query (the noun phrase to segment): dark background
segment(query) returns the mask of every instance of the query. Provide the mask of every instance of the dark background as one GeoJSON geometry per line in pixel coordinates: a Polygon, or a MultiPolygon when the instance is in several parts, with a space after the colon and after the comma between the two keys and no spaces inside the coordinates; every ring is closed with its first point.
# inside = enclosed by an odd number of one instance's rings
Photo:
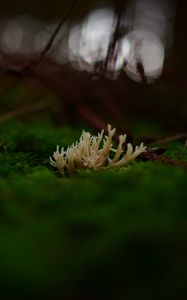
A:
{"type": "MultiPolygon", "coordinates": [[[[153,122],[162,126],[168,130],[179,132],[187,130],[187,71],[187,61],[186,57],[187,53],[187,44],[186,40],[187,34],[186,18],[187,10],[187,2],[185,0],[181,1],[176,1],[176,15],[174,27],[174,42],[172,47],[166,51],[166,56],[164,68],[162,76],[155,83],[145,87],[128,80],[128,78],[121,78],[119,81],[108,83],[108,87],[114,90],[114,97],[119,98],[124,106],[123,108],[126,114],[126,118],[132,119],[132,121],[137,118],[148,123],[153,122]]],[[[35,0],[28,2],[18,0],[5,3],[1,9],[0,17],[6,17],[11,18],[18,15],[27,14],[46,22],[62,18],[66,13],[71,4],[71,1],[57,0],[51,1],[47,0],[35,0]]],[[[97,5],[115,4],[115,1],[83,1],[77,0],[70,17],[70,22],[78,19],[82,20],[89,11],[97,5]]],[[[129,2],[124,1],[124,6],[129,2]]],[[[84,93],[84,84],[83,91],[84,93]]]]}

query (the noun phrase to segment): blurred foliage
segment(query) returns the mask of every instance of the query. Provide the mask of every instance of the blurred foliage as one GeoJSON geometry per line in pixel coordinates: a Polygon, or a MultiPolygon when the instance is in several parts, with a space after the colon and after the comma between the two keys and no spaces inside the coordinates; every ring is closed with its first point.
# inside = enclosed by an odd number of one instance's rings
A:
{"type": "MultiPolygon", "coordinates": [[[[186,286],[187,216],[187,197],[186,184],[187,174],[184,170],[151,162],[137,162],[131,167],[117,171],[106,171],[100,172],[82,171],[70,178],[61,178],[55,170],[49,165],[49,157],[55,149],[56,145],[66,146],[76,140],[80,134],[80,130],[66,127],[61,129],[45,121],[40,120],[29,123],[9,122],[2,124],[0,128],[0,234],[0,289],[1,299],[8,299],[22,296],[28,299],[51,297],[57,300],[59,296],[65,299],[132,299],[165,299],[170,297],[178,299],[186,293],[186,286]]],[[[167,155],[176,158],[183,149],[183,143],[168,143],[167,155]]],[[[187,152],[182,159],[187,160],[187,152]]]]}

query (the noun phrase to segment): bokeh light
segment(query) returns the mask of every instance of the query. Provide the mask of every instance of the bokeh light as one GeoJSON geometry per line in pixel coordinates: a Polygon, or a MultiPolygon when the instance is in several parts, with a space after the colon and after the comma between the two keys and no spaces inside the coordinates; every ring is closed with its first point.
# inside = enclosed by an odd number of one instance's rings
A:
{"type": "MultiPolygon", "coordinates": [[[[174,8],[170,5],[170,1],[142,0],[129,1],[122,15],[120,26],[123,28],[124,32],[116,41],[112,56],[107,60],[108,53],[113,39],[118,17],[112,7],[100,7],[90,12],[82,21],[63,24],[46,56],[56,64],[61,65],[70,63],[72,67],[82,71],[93,72],[97,71],[105,74],[108,78],[117,79],[123,71],[132,79],[140,83],[142,79],[137,69],[137,65],[141,62],[147,82],[151,82],[158,78],[162,73],[165,57],[165,51],[172,45],[173,37],[173,32],[174,8]]],[[[60,21],[56,20],[48,25],[28,15],[23,15],[10,20],[0,20],[0,47],[1,51],[7,54],[32,55],[37,55],[42,53],[58,25],[60,21]]]]}
{"type": "Polygon", "coordinates": [[[141,74],[138,73],[137,67],[138,63],[141,63],[144,69],[144,72],[148,82],[151,82],[158,78],[161,75],[163,67],[165,54],[163,45],[159,38],[155,35],[145,31],[134,31],[129,33],[126,38],[130,41],[131,45],[131,54],[128,59],[128,61],[124,68],[125,71],[130,78],[138,82],[142,81],[141,74]]]}
{"type": "Polygon", "coordinates": [[[23,39],[23,30],[21,26],[16,21],[12,20],[8,20],[6,23],[2,24],[1,35],[0,42],[2,51],[10,54],[16,53],[20,50],[23,39]]]}

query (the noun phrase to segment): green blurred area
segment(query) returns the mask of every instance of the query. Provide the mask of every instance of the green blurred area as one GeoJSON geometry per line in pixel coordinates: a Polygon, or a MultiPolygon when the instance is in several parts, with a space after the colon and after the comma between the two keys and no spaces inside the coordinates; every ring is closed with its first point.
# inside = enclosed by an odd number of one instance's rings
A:
{"type": "MultiPolygon", "coordinates": [[[[103,299],[169,299],[180,299],[186,292],[186,273],[187,263],[186,259],[187,243],[187,197],[186,184],[187,174],[185,170],[150,162],[138,162],[122,170],[96,172],[82,171],[69,178],[63,178],[49,165],[49,157],[55,149],[55,145],[68,146],[80,136],[80,129],[74,130],[67,127],[60,129],[45,121],[24,124],[17,122],[8,122],[1,125],[0,136],[0,192],[1,196],[0,205],[0,283],[0,289],[1,299],[10,299],[14,297],[32,299],[48,297],[52,299],[103,299]]],[[[176,158],[183,148],[183,143],[171,143],[167,145],[167,155],[176,158]]],[[[182,159],[187,160],[187,152],[182,159]]]]}

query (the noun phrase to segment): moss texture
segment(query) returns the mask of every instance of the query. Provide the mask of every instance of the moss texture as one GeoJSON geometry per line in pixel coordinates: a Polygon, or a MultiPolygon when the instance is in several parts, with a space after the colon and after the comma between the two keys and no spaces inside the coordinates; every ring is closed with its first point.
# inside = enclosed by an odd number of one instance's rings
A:
{"type": "MultiPolygon", "coordinates": [[[[61,178],[57,172],[49,165],[49,157],[55,149],[57,143],[61,146],[67,146],[79,137],[82,129],[57,128],[46,122],[24,124],[16,122],[9,122],[2,125],[0,130],[0,283],[1,299],[7,299],[18,296],[34,299],[38,298],[65,299],[164,299],[170,298],[181,299],[186,292],[187,246],[187,172],[182,169],[157,163],[138,161],[130,167],[122,170],[93,172],[84,170],[71,177],[61,178]]],[[[166,154],[175,159],[184,146],[179,143],[169,143],[166,154]]],[[[187,159],[184,153],[183,160],[187,159]]]]}

